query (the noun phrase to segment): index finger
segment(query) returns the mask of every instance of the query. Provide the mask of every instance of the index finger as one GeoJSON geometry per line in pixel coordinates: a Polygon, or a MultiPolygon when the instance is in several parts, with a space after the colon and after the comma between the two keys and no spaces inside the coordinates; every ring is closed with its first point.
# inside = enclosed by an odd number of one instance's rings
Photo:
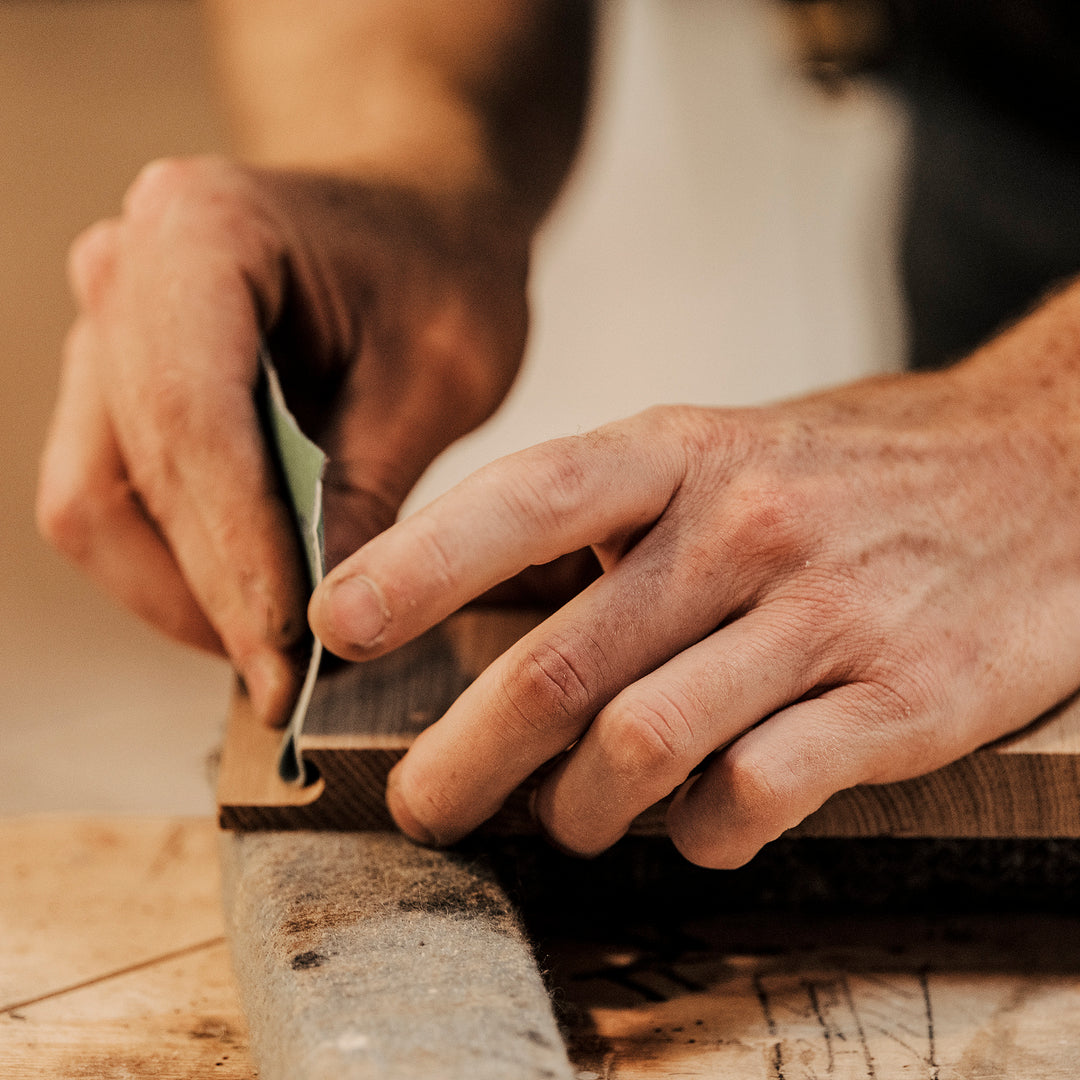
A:
{"type": "Polygon", "coordinates": [[[195,312],[211,289],[217,304],[212,316],[172,326],[121,318],[103,319],[109,362],[100,365],[111,419],[133,487],[167,545],[187,585],[246,682],[259,713],[269,720],[284,719],[299,680],[287,652],[304,637],[305,576],[289,510],[278,491],[277,477],[261,432],[254,397],[258,368],[258,328],[256,312],[238,276],[208,277],[200,289],[190,286],[185,292],[195,312]]]}
{"type": "Polygon", "coordinates": [[[193,595],[218,633],[230,657],[243,676],[259,712],[268,722],[284,719],[299,681],[288,652],[304,638],[305,575],[289,508],[284,502],[254,403],[254,387],[241,377],[212,387],[202,386],[193,374],[183,417],[145,415],[137,421],[130,408],[121,422],[144,464],[131,466],[136,485],[166,541],[193,595]]]}
{"type": "Polygon", "coordinates": [[[532,565],[547,563],[571,551],[633,534],[657,520],[677,489],[684,471],[676,441],[656,438],[655,427],[643,416],[584,435],[554,440],[503,458],[477,471],[427,507],[373,539],[332,571],[316,591],[308,611],[312,628],[328,649],[345,659],[372,659],[404,644],[489,589],[532,565]]]}

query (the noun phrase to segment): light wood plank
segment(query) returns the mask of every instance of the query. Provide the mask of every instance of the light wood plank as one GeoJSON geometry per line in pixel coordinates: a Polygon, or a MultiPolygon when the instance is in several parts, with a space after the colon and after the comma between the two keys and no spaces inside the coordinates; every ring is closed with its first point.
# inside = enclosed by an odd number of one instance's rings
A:
{"type": "Polygon", "coordinates": [[[6,870],[0,877],[0,936],[4,958],[0,971],[0,1076],[14,1080],[76,1080],[80,1078],[120,1077],[141,1080],[212,1076],[230,1080],[250,1080],[255,1075],[247,1051],[246,1025],[234,991],[224,935],[217,861],[218,831],[208,819],[56,817],[0,819],[0,857],[6,870]]]}
{"type": "Polygon", "coordinates": [[[82,1078],[124,1077],[128,1080],[189,1080],[193,1077],[213,1077],[217,1080],[251,1080],[256,1075],[248,1053],[246,1024],[233,986],[227,945],[220,940],[214,945],[18,1009],[0,1015],[0,1075],[7,1080],[76,1080],[82,1078]]]}
{"type": "Polygon", "coordinates": [[[216,829],[207,819],[144,818],[126,819],[33,816],[0,820],[0,908],[4,956],[0,968],[0,1009],[216,938],[223,934],[219,878],[215,867],[216,829]]]}
{"type": "MultiPolygon", "coordinates": [[[[571,1054],[581,1080],[647,1080],[722,1076],[731,1080],[862,1080],[901,1077],[930,1080],[1072,1080],[1080,1050],[1080,927],[1076,918],[1037,916],[897,917],[882,913],[850,917],[727,915],[627,932],[614,914],[601,939],[544,941],[540,948],[564,1015],[571,1054]]],[[[252,1080],[244,1025],[236,1006],[224,946],[218,941],[116,976],[101,970],[101,981],[7,1012],[0,1008],[0,1075],[13,1080],[75,1080],[107,1076],[174,1079],[205,1076],[252,1080]]],[[[142,886],[161,937],[172,941],[182,913],[155,905],[156,890],[176,888],[178,877],[217,883],[214,831],[207,823],[173,822],[185,835],[204,837],[207,843],[161,844],[175,830],[168,822],[133,819],[25,819],[0,823],[0,854],[11,855],[21,887],[0,891],[0,919],[6,951],[17,945],[47,970],[41,985],[58,987],[70,975],[56,942],[86,957],[80,939],[89,932],[116,943],[139,921],[131,905],[132,863],[155,868],[142,886]],[[34,930],[23,913],[28,903],[48,903],[57,917],[34,930]],[[79,915],[78,881],[99,898],[91,924],[79,915]]]]}

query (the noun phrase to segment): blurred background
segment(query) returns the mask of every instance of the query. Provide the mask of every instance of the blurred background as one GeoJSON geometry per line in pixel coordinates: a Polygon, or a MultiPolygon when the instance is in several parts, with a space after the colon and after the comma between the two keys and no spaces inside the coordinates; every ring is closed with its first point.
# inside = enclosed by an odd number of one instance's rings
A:
{"type": "MultiPolygon", "coordinates": [[[[901,108],[873,83],[815,85],[799,71],[791,19],[766,0],[610,0],[602,5],[600,48],[591,119],[578,166],[540,240],[533,284],[534,330],[525,372],[503,410],[477,434],[451,448],[423,480],[413,502],[425,501],[483,461],[545,438],[580,431],[659,402],[757,404],[900,365],[904,328],[893,267],[896,207],[907,129],[901,108]]],[[[226,665],[165,642],[101,596],[36,538],[32,510],[37,460],[47,426],[63,338],[73,313],[64,278],[65,249],[80,229],[114,212],[137,169],[153,157],[227,149],[196,5],[192,0],[0,0],[0,294],[3,486],[0,597],[0,814],[39,811],[206,813],[213,807],[205,762],[219,737],[232,680],[226,665]]]]}

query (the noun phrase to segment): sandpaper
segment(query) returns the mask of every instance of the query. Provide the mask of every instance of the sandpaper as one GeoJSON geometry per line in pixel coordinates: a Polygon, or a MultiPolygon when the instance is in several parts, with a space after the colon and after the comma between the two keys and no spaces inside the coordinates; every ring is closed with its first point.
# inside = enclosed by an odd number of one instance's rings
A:
{"type": "MultiPolygon", "coordinates": [[[[312,591],[323,577],[325,568],[323,508],[323,475],[327,459],[322,450],[305,435],[286,403],[279,379],[265,346],[260,352],[262,372],[256,395],[256,400],[265,439],[278,467],[283,492],[288,498],[308,571],[309,586],[312,591]]],[[[312,635],[311,652],[303,684],[286,729],[278,760],[279,773],[284,780],[301,784],[307,779],[298,740],[307,714],[322,658],[322,644],[312,635]]]]}

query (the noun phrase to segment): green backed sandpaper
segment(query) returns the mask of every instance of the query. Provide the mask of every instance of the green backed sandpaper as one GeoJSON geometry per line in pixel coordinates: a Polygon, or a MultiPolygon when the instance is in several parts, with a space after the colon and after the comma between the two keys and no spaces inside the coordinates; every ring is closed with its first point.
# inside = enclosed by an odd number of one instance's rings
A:
{"type": "MultiPolygon", "coordinates": [[[[323,506],[323,475],[327,459],[322,450],[304,434],[287,405],[277,373],[264,347],[260,352],[261,376],[255,397],[268,448],[277,462],[283,487],[291,506],[300,544],[304,553],[311,591],[321,580],[325,572],[323,506]]],[[[317,638],[312,638],[312,649],[301,691],[292,712],[281,747],[278,766],[281,777],[289,782],[304,783],[306,779],[304,765],[299,747],[299,740],[321,662],[322,647],[317,638]]]]}

